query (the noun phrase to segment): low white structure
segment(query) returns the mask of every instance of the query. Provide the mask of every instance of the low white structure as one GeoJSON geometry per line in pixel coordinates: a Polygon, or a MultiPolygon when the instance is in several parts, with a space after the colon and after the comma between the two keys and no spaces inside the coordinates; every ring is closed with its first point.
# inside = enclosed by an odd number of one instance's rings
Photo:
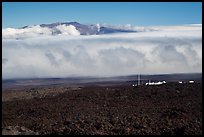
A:
{"type": "Polygon", "coordinates": [[[184,82],[180,81],[177,83],[181,84],[184,82]]]}
{"type": "Polygon", "coordinates": [[[166,81],[161,81],[163,82],[159,81],[160,82],[149,82],[144,85],[160,85],[166,83],[166,81]]]}
{"type": "Polygon", "coordinates": [[[134,87],[138,85],[136,84],[131,85],[134,87]]]}
{"type": "Polygon", "coordinates": [[[192,80],[190,81],[188,82],[190,83],[194,83],[194,81],[192,80]]]}

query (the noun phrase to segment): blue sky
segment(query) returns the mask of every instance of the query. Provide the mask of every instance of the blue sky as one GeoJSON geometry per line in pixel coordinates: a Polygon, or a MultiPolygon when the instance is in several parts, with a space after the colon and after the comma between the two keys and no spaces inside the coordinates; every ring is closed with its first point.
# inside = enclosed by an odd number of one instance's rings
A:
{"type": "Polygon", "coordinates": [[[202,24],[202,2],[111,2],[113,3],[107,2],[43,2],[3,2],[2,7],[2,22],[3,28],[10,27],[21,27],[27,25],[39,24],[46,23],[63,22],[76,21],[82,23],[104,23],[116,25],[129,24],[142,26],[153,25],[171,25],[194,24],[202,24]]]}

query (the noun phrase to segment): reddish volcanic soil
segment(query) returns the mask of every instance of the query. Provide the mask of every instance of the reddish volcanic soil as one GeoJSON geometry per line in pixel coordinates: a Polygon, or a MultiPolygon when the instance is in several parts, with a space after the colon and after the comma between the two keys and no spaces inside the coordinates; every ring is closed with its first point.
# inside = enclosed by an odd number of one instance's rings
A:
{"type": "Polygon", "coordinates": [[[2,94],[2,134],[44,134],[87,135],[168,135],[202,135],[202,83],[187,84],[168,83],[158,86],[147,86],[133,87],[124,85],[104,87],[96,86],[86,86],[79,88],[55,87],[57,88],[34,88],[27,90],[9,92],[5,90],[2,94]]]}

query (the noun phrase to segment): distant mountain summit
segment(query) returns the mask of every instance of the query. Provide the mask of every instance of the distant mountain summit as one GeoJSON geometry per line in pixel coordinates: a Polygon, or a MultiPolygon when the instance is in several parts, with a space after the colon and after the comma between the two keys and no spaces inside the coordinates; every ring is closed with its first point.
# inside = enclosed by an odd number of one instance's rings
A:
{"type": "MultiPolygon", "coordinates": [[[[118,28],[114,28],[101,25],[97,24],[95,24],[87,25],[76,22],[56,22],[58,23],[44,24],[40,24],[39,26],[43,28],[45,27],[48,28],[55,30],[53,32],[53,34],[61,34],[61,32],[56,29],[58,25],[59,26],[62,25],[66,26],[70,26],[71,25],[75,27],[80,33],[80,35],[96,35],[103,34],[116,33],[133,32],[137,32],[134,30],[130,30],[118,28]]],[[[29,27],[30,26],[25,26],[20,29],[25,29],[29,27]]]]}
{"type": "Polygon", "coordinates": [[[2,38],[5,39],[14,39],[18,40],[22,39],[46,36],[56,36],[60,35],[67,36],[91,35],[115,34],[118,33],[134,33],[158,31],[178,31],[185,30],[183,31],[190,30],[202,30],[202,24],[197,24],[193,25],[193,24],[188,25],[168,26],[135,26],[130,24],[122,25],[92,24],[83,24],[76,22],[57,22],[55,23],[48,24],[44,24],[28,25],[23,27],[17,28],[3,28],[2,31],[2,38]]]}

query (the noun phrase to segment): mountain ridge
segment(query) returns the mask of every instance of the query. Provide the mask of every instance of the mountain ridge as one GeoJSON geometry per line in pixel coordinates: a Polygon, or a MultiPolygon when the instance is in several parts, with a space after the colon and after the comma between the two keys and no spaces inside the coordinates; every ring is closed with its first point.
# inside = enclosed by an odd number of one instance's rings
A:
{"type": "MultiPolygon", "coordinates": [[[[47,24],[40,24],[39,26],[43,28],[55,29],[58,26],[62,25],[69,26],[71,25],[75,27],[80,33],[80,35],[98,35],[102,34],[117,33],[134,32],[138,32],[134,30],[130,30],[118,28],[112,28],[110,25],[109,27],[102,25],[97,24],[93,24],[87,25],[79,23],[75,21],[73,22],[59,22],[47,24]]],[[[19,28],[21,29],[25,29],[31,27],[28,25],[26,26],[19,28]]],[[[56,33],[57,34],[61,34],[58,30],[56,33]]],[[[31,25],[34,26],[38,26],[36,25],[31,25]]]]}

